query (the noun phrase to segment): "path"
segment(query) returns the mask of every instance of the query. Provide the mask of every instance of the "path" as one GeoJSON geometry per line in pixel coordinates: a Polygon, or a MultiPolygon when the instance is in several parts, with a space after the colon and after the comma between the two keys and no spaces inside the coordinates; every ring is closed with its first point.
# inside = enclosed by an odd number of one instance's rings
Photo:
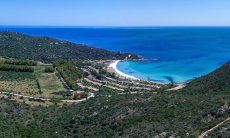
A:
{"type": "Polygon", "coordinates": [[[124,89],[122,89],[112,86],[108,85],[104,85],[101,83],[93,81],[87,78],[84,78],[85,81],[86,79],[86,81],[95,85],[102,86],[104,86],[115,90],[124,91],[124,89]]]}
{"type": "MultiPolygon", "coordinates": [[[[0,94],[10,95],[20,97],[31,99],[45,101],[51,101],[51,99],[41,98],[37,98],[29,96],[21,95],[22,94],[17,94],[9,92],[0,92],[0,94]]],[[[61,100],[62,102],[73,103],[78,103],[89,99],[95,97],[94,93],[90,93],[89,91],[89,94],[87,98],[85,98],[78,100],[61,100]]]]}
{"type": "Polygon", "coordinates": [[[108,81],[102,81],[94,78],[95,81],[93,81],[88,78],[85,78],[83,79],[90,83],[93,83],[94,85],[103,86],[110,88],[115,90],[124,91],[124,89],[137,89],[144,90],[142,89],[147,90],[151,90],[155,88],[152,88],[141,87],[135,86],[127,86],[120,84],[114,83],[116,82],[108,81]],[[103,84],[101,83],[105,83],[105,85],[103,84]]]}
{"type": "Polygon", "coordinates": [[[20,97],[31,99],[39,100],[44,101],[49,101],[52,99],[41,98],[37,98],[29,96],[27,96],[23,95],[10,92],[0,92],[0,94],[10,95],[20,97]]]}
{"type": "Polygon", "coordinates": [[[230,117],[228,117],[228,118],[216,125],[210,129],[202,133],[198,138],[205,138],[209,135],[207,134],[217,128],[223,124],[228,121],[230,121],[230,117]]]}
{"type": "Polygon", "coordinates": [[[94,87],[88,86],[86,86],[81,83],[77,83],[77,85],[84,89],[85,88],[90,89],[88,90],[98,91],[100,90],[94,87]]]}
{"type": "Polygon", "coordinates": [[[78,100],[62,100],[62,102],[71,103],[79,103],[87,100],[91,98],[95,97],[94,93],[89,93],[89,96],[86,98],[85,98],[78,100]]]}
{"type": "MultiPolygon", "coordinates": [[[[126,93],[118,93],[118,95],[122,95],[131,94],[143,94],[145,92],[128,92],[126,93]]],[[[151,94],[157,94],[157,92],[151,92],[151,94]]]]}

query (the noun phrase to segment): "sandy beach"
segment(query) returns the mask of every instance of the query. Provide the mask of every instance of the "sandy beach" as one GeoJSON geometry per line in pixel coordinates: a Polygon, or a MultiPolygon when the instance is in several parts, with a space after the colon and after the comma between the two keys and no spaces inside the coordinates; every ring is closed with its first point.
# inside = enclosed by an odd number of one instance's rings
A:
{"type": "Polygon", "coordinates": [[[125,78],[130,79],[137,80],[141,80],[135,77],[124,73],[120,71],[117,67],[117,65],[120,61],[121,60],[116,60],[112,62],[109,66],[109,68],[111,68],[119,75],[125,78]]]}
{"type": "MultiPolygon", "coordinates": [[[[126,74],[120,71],[117,67],[117,64],[122,60],[115,60],[111,62],[108,67],[110,69],[121,77],[123,77],[127,79],[136,80],[140,80],[138,81],[142,80],[135,77],[127,74],[126,74]]],[[[166,90],[167,91],[173,91],[181,89],[185,87],[185,84],[175,84],[177,85],[173,88],[166,90]]],[[[148,81],[146,82],[150,82],[162,85],[166,84],[167,83],[156,82],[148,81]]]]}

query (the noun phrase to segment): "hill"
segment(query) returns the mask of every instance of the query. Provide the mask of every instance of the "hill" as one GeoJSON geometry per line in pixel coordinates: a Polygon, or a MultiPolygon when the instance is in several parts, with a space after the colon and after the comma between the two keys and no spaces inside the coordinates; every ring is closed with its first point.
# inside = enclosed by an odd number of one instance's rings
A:
{"type": "MultiPolygon", "coordinates": [[[[95,97],[79,104],[65,105],[61,107],[55,105],[47,107],[35,107],[13,101],[6,98],[0,98],[0,129],[2,130],[0,133],[0,137],[156,137],[197,137],[203,132],[211,128],[228,117],[230,112],[230,108],[229,77],[229,63],[212,73],[192,81],[186,88],[179,91],[171,92],[160,92],[155,93],[147,92],[144,90],[140,93],[132,94],[124,90],[122,96],[118,91],[101,87],[98,92],[95,92],[95,97]]],[[[219,136],[219,132],[215,132],[211,134],[214,138],[219,136]]]]}
{"type": "Polygon", "coordinates": [[[202,77],[196,79],[190,82],[185,89],[185,91],[203,92],[210,92],[223,91],[230,90],[230,62],[228,62],[220,68],[213,72],[209,74],[202,77]]]}
{"type": "Polygon", "coordinates": [[[46,37],[34,37],[20,33],[7,31],[3,31],[5,32],[0,32],[0,56],[5,57],[17,58],[24,59],[29,59],[41,61],[46,62],[51,62],[55,60],[73,60],[84,59],[82,60],[90,59],[94,60],[109,59],[124,59],[127,57],[130,59],[139,59],[140,57],[134,54],[127,53],[113,52],[101,49],[90,47],[85,45],[77,44],[69,42],[46,37]]]}

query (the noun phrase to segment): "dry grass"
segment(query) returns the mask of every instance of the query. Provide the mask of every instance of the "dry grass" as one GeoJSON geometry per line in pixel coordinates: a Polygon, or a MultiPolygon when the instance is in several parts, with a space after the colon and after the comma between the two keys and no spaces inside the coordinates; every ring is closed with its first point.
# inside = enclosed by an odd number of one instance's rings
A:
{"type": "Polygon", "coordinates": [[[7,92],[13,92],[24,95],[39,95],[39,89],[38,89],[35,81],[23,80],[21,81],[0,81],[0,91],[7,92]]]}

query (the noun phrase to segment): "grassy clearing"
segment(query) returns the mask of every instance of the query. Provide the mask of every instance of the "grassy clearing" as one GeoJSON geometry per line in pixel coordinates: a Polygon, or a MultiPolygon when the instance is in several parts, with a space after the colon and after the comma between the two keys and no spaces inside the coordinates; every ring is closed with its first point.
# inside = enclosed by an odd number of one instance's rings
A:
{"type": "MultiPolygon", "coordinates": [[[[56,73],[41,73],[38,77],[39,82],[41,87],[42,94],[42,98],[43,97],[49,98],[56,97],[58,96],[53,94],[55,92],[67,91],[64,87],[62,83],[55,74],[56,73]]],[[[60,97],[59,95],[58,97],[60,97]]]]}
{"type": "Polygon", "coordinates": [[[46,66],[44,65],[40,65],[38,66],[34,66],[34,71],[35,75],[38,75],[44,72],[46,66]]]}

